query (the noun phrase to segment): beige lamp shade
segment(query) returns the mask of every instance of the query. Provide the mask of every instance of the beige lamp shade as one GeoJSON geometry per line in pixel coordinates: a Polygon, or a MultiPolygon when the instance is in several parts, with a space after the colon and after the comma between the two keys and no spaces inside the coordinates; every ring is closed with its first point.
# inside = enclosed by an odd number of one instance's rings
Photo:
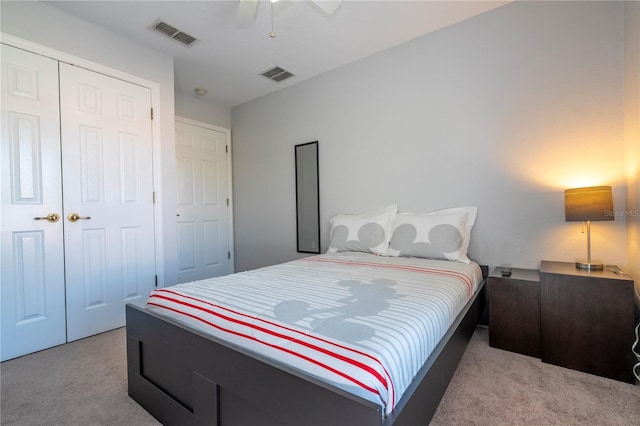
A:
{"type": "Polygon", "coordinates": [[[611,186],[597,186],[595,187],[589,187],[569,189],[565,190],[565,215],[566,221],[605,221],[614,220],[611,186]]]}

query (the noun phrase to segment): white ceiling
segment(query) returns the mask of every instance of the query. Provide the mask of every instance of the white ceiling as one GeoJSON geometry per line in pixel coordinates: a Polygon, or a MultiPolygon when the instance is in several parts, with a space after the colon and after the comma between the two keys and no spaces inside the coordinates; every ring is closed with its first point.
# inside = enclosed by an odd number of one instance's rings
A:
{"type": "Polygon", "coordinates": [[[254,21],[248,25],[236,20],[238,0],[224,1],[51,1],[46,3],[174,57],[175,65],[175,90],[178,95],[194,96],[194,89],[199,86],[209,90],[206,100],[227,107],[232,107],[444,27],[448,26],[502,5],[509,1],[362,1],[344,0],[333,14],[328,15],[312,2],[283,0],[273,4],[273,21],[276,38],[270,38],[271,24],[270,3],[266,0],[259,1],[254,21]],[[148,29],[157,18],[199,39],[197,43],[187,47],[148,29]],[[292,72],[295,76],[279,84],[259,75],[276,65],[292,72]]]}

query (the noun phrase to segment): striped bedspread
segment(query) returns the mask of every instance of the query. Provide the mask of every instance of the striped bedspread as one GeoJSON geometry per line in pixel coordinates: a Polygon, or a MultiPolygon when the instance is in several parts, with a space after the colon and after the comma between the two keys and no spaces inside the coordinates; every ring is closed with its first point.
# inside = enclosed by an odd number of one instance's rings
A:
{"type": "Polygon", "coordinates": [[[390,413],[414,377],[475,291],[482,278],[479,265],[453,262],[410,258],[384,257],[362,253],[331,253],[246,272],[173,286],[152,292],[147,303],[148,309],[196,329],[305,372],[381,405],[386,415],[390,413]]]}

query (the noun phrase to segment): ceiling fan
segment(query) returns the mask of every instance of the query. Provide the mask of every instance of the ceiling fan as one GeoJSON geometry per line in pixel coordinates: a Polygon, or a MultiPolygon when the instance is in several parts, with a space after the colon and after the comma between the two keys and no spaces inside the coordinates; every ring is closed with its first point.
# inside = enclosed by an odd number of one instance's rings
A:
{"type": "MultiPolygon", "coordinates": [[[[238,10],[236,17],[238,24],[242,26],[249,26],[254,20],[258,4],[262,0],[239,0],[238,10]]],[[[339,7],[343,0],[310,0],[310,2],[314,4],[327,14],[332,14],[339,7]]],[[[277,2],[280,0],[266,0],[272,4],[277,2]]]]}

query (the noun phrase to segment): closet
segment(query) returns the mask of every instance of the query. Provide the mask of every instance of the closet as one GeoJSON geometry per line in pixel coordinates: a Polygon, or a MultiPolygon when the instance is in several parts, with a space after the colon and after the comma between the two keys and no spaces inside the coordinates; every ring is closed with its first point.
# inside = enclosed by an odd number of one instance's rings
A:
{"type": "Polygon", "coordinates": [[[1,361],[122,326],[125,322],[124,305],[129,302],[143,303],[155,284],[154,230],[151,104],[150,89],[3,44],[1,48],[1,196],[0,235],[1,271],[1,361]]]}

